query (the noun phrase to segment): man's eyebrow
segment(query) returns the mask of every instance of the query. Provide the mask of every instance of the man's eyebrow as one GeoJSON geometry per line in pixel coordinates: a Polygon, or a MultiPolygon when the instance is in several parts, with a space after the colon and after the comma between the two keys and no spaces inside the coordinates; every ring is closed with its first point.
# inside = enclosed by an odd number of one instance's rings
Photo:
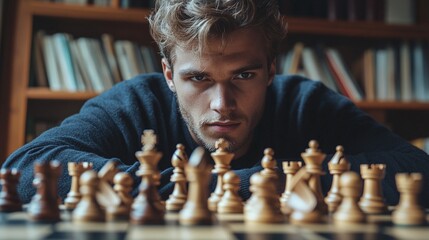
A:
{"type": "MultiPolygon", "coordinates": [[[[195,69],[189,68],[187,69],[183,69],[177,72],[181,76],[197,76],[195,75],[202,76],[208,76],[209,74],[203,71],[202,71],[195,69]]],[[[247,71],[251,70],[260,69],[264,66],[263,65],[262,63],[253,63],[255,64],[250,64],[246,66],[236,69],[232,71],[232,74],[238,74],[247,71]]]]}
{"type": "Polygon", "coordinates": [[[261,69],[263,68],[263,64],[261,63],[254,63],[256,64],[251,64],[240,68],[235,70],[231,73],[236,74],[237,74],[247,71],[252,70],[261,69]]]}
{"type": "Polygon", "coordinates": [[[205,72],[194,69],[189,68],[191,69],[183,69],[177,72],[181,76],[194,76],[196,75],[201,76],[205,76],[209,75],[205,72]]]}

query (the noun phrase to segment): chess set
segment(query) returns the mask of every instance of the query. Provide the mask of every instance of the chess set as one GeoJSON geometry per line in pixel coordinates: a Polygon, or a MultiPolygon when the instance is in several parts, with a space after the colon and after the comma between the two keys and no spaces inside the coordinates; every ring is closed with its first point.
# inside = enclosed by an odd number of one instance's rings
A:
{"type": "Polygon", "coordinates": [[[68,173],[72,178],[70,191],[64,201],[58,198],[56,180],[60,173],[60,164],[56,162],[35,163],[33,184],[38,190],[28,205],[21,205],[16,187],[19,181],[19,172],[13,169],[1,169],[0,182],[2,189],[0,196],[0,239],[429,239],[426,211],[418,204],[418,195],[422,186],[422,176],[417,173],[395,175],[400,196],[400,203],[394,207],[385,206],[380,182],[384,177],[386,166],[381,164],[361,165],[361,175],[351,171],[342,147],[338,146],[335,154],[328,164],[329,172],[333,177],[331,188],[327,195],[323,196],[319,179],[323,174],[322,163],[327,156],[319,150],[317,141],[310,141],[309,146],[301,155],[304,161],[287,161],[282,163],[283,171],[286,176],[285,190],[281,195],[277,193],[279,178],[273,149],[267,148],[261,161],[263,169],[250,177],[251,198],[244,202],[238,194],[241,179],[229,168],[234,154],[228,151],[229,143],[223,139],[216,141],[216,151],[209,155],[203,148],[196,148],[188,159],[182,144],[178,144],[171,160],[174,170],[170,180],[176,185],[167,201],[163,201],[156,190],[161,176],[156,166],[163,154],[156,150],[156,136],[152,130],[146,130],[142,136],[142,149],[135,154],[141,165],[135,174],[142,179],[137,197],[133,198],[130,193],[133,187],[133,178],[127,173],[117,171],[115,162],[108,162],[96,173],[89,162],[69,162],[68,173]],[[211,172],[217,175],[216,189],[210,195],[208,186],[212,177],[211,172]]]}

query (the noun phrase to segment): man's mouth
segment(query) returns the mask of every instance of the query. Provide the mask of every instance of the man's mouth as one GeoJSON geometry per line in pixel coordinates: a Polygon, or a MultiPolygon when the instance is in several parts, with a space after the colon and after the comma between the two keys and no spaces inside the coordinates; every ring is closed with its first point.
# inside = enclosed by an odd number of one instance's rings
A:
{"type": "Polygon", "coordinates": [[[240,123],[241,122],[228,120],[226,121],[218,121],[207,123],[207,125],[212,131],[220,133],[225,133],[230,132],[234,130],[239,127],[240,123]]]}

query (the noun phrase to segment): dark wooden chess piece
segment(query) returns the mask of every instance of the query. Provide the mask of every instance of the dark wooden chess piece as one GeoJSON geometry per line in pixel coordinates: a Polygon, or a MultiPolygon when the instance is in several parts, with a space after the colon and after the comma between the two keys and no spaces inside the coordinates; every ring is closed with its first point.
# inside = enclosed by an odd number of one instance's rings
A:
{"type": "Polygon", "coordinates": [[[58,205],[57,184],[58,178],[61,173],[61,164],[57,161],[46,162],[36,163],[34,168],[35,174],[35,178],[33,184],[37,189],[36,193],[33,197],[29,205],[28,210],[29,215],[32,220],[37,221],[55,222],[60,220],[60,213],[58,205]]]}
{"type": "Polygon", "coordinates": [[[0,183],[2,186],[2,190],[0,194],[0,212],[14,212],[22,210],[22,204],[20,199],[16,188],[20,177],[20,173],[15,169],[1,169],[0,174],[0,183]]]}

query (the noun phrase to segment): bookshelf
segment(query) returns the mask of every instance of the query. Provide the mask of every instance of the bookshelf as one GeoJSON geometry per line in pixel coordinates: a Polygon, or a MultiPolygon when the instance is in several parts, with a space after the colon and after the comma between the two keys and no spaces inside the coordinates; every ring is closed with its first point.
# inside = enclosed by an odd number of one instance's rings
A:
{"type": "MultiPolygon", "coordinates": [[[[107,32],[119,39],[126,39],[153,46],[146,18],[149,13],[149,9],[120,9],[118,0],[113,0],[110,7],[102,7],[90,5],[70,5],[62,3],[48,2],[33,0],[18,0],[13,2],[13,27],[8,29],[11,40],[7,42],[9,51],[1,56],[1,60],[8,63],[2,66],[2,89],[7,87],[7,94],[1,106],[2,116],[8,116],[0,123],[3,130],[0,134],[0,163],[13,151],[25,143],[26,133],[26,119],[30,116],[43,119],[61,120],[70,115],[77,112],[85,101],[97,95],[93,92],[80,92],[52,91],[47,88],[29,87],[31,63],[32,40],[36,31],[42,29],[50,33],[66,32],[78,37],[95,37],[107,32]]],[[[331,20],[301,17],[284,17],[289,26],[289,36],[286,40],[284,50],[290,49],[296,41],[301,41],[311,44],[318,41],[323,41],[329,44],[346,48],[354,48],[346,59],[351,61],[367,47],[373,45],[382,45],[384,41],[421,40],[429,40],[429,22],[420,23],[409,26],[397,25],[390,25],[378,22],[331,20]]],[[[359,107],[403,137],[410,139],[429,135],[429,128],[426,123],[429,118],[429,102],[408,102],[390,101],[386,102],[370,101],[355,102],[359,107]]]]}

